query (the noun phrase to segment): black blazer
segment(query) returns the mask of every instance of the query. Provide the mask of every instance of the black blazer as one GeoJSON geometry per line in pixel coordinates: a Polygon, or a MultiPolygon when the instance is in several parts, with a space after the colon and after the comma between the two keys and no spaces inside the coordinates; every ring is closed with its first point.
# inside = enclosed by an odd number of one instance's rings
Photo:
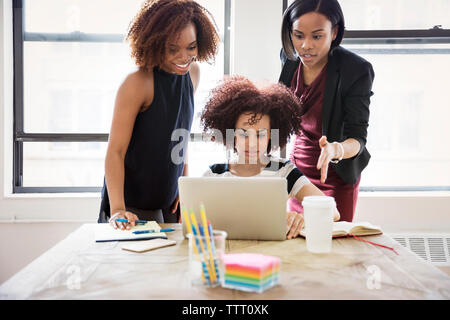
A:
{"type": "MultiPolygon", "coordinates": [[[[359,141],[361,147],[359,153],[352,158],[342,160],[337,164],[331,164],[343,181],[349,184],[355,184],[369,161],[370,155],[366,148],[367,130],[369,119],[369,111],[370,97],[374,94],[371,90],[374,77],[374,72],[371,64],[367,61],[342,47],[338,46],[329,52],[322,115],[322,134],[327,136],[327,140],[331,142],[336,141],[340,142],[352,137],[359,141]]],[[[283,66],[279,81],[289,87],[294,74],[299,64],[299,58],[295,61],[288,59],[282,50],[280,55],[283,66]]]]}

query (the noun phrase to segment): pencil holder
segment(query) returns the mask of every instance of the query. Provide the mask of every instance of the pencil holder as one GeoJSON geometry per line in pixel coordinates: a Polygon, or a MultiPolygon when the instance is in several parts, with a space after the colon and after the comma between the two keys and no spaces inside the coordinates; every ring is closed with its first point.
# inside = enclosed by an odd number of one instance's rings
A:
{"type": "Polygon", "coordinates": [[[212,235],[208,237],[199,235],[187,234],[189,246],[189,274],[191,285],[204,285],[210,287],[215,287],[221,285],[222,273],[222,269],[220,265],[220,257],[225,253],[225,245],[227,234],[225,231],[213,230],[212,235]]]}

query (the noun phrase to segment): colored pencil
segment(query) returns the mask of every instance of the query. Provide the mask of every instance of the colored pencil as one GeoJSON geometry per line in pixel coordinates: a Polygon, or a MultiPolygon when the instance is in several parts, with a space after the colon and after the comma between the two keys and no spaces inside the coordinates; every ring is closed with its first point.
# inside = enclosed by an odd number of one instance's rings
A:
{"type": "MultiPolygon", "coordinates": [[[[200,232],[198,228],[198,225],[196,220],[195,215],[192,209],[191,208],[190,218],[191,216],[192,229],[194,233],[194,235],[198,235],[200,238],[200,232]]],[[[207,255],[203,245],[203,241],[199,241],[200,245],[200,248],[203,255],[206,266],[210,281],[211,281],[211,272],[209,263],[207,261],[207,255]]]]}
{"type": "Polygon", "coordinates": [[[203,203],[200,205],[201,217],[204,231],[206,239],[207,249],[208,249],[209,261],[212,272],[212,281],[214,284],[217,280],[217,278],[213,256],[211,248],[211,240],[209,234],[208,226],[206,216],[205,209],[203,203]]]}
{"type": "MultiPolygon", "coordinates": [[[[182,209],[186,226],[187,230],[187,232],[191,234],[193,238],[192,241],[193,241],[192,246],[193,244],[193,250],[196,257],[198,261],[201,261],[201,258],[199,253],[197,247],[195,236],[193,232],[191,222],[190,222],[187,210],[184,208],[182,209]]],[[[201,275],[202,277],[202,282],[205,283],[206,281],[205,276],[203,270],[202,271],[201,275]]],[[[202,270],[204,266],[202,262],[202,270]]]]}

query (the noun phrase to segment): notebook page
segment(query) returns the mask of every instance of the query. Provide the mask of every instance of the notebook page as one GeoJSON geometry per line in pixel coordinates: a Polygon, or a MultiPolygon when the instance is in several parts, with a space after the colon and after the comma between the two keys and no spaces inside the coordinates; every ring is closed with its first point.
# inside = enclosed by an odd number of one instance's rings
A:
{"type": "Polygon", "coordinates": [[[373,225],[368,222],[356,222],[352,223],[344,221],[338,221],[340,222],[335,222],[333,225],[333,234],[338,233],[342,233],[342,232],[354,234],[363,233],[371,231],[381,231],[380,227],[373,225]]]}
{"type": "Polygon", "coordinates": [[[159,238],[157,237],[167,238],[165,234],[160,232],[155,233],[133,234],[133,231],[144,230],[157,230],[161,229],[157,222],[153,221],[149,221],[144,225],[139,225],[133,226],[128,230],[115,229],[108,223],[100,223],[95,226],[95,241],[99,241],[116,240],[118,241],[123,240],[135,240],[151,238],[159,238]]]}
{"type": "Polygon", "coordinates": [[[350,231],[355,225],[352,223],[345,221],[340,221],[338,222],[334,222],[333,225],[333,234],[343,233],[347,234],[351,232],[350,231]]]}

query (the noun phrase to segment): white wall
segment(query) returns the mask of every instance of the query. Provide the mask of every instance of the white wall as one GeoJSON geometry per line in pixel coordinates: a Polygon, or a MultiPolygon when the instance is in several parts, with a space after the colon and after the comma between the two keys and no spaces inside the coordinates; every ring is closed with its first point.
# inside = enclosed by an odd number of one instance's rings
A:
{"type": "MultiPolygon", "coordinates": [[[[57,195],[50,194],[20,195],[12,195],[12,121],[13,107],[12,28],[11,1],[0,0],[0,176],[1,182],[0,189],[0,283],[1,283],[84,222],[96,222],[99,206],[99,194],[57,195]]],[[[246,76],[253,80],[262,80],[277,81],[280,70],[279,53],[280,47],[281,1],[267,0],[234,0],[232,13],[235,27],[232,31],[232,50],[234,58],[232,62],[232,73],[246,76]],[[273,19],[273,12],[279,12],[279,19],[273,19]]],[[[356,220],[370,221],[380,225],[387,231],[403,231],[450,232],[450,192],[434,192],[432,193],[361,193],[358,202],[356,220]]]]}

